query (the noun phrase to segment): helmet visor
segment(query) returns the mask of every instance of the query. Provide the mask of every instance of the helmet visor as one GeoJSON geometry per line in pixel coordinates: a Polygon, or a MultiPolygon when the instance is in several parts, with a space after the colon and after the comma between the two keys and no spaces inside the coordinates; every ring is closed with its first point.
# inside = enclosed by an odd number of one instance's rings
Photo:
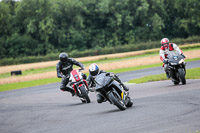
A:
{"type": "Polygon", "coordinates": [[[60,58],[61,62],[67,62],[68,58],[66,57],[62,58],[60,58]]]}
{"type": "Polygon", "coordinates": [[[96,76],[98,74],[98,70],[94,71],[90,71],[90,73],[92,76],[96,76]]]}
{"type": "Polygon", "coordinates": [[[169,45],[169,43],[164,43],[162,44],[164,47],[168,47],[169,45]]]}

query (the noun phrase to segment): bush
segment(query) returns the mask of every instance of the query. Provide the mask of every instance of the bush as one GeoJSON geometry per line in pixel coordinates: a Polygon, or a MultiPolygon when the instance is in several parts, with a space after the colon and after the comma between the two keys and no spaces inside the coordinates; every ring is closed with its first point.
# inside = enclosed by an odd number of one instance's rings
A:
{"type": "MultiPolygon", "coordinates": [[[[135,44],[120,45],[113,47],[108,47],[97,49],[91,49],[83,51],[74,50],[74,51],[68,53],[70,57],[76,58],[78,57],[82,57],[100,55],[116,53],[119,53],[133,51],[143,50],[155,48],[159,48],[160,46],[160,41],[155,41],[153,42],[143,42],[135,44]]],[[[47,61],[58,60],[58,57],[59,53],[52,53],[45,56],[32,56],[20,58],[5,58],[0,60],[0,66],[10,65],[19,64],[31,63],[38,62],[47,61]]],[[[182,38],[178,38],[170,40],[170,42],[173,42],[179,45],[194,43],[199,43],[200,41],[200,37],[198,36],[194,36],[184,39],[182,38]]]]}

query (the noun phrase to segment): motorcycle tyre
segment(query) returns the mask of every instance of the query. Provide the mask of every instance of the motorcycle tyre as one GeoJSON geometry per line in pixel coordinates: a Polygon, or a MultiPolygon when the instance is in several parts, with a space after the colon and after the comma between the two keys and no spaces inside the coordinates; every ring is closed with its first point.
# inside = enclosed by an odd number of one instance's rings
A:
{"type": "Polygon", "coordinates": [[[90,103],[90,99],[86,91],[84,86],[82,86],[81,85],[80,90],[83,96],[86,100],[86,103],[90,103]]]}
{"type": "Polygon", "coordinates": [[[185,73],[183,68],[178,68],[178,72],[180,79],[180,80],[182,83],[182,85],[186,84],[185,73]]]}
{"type": "MultiPolygon", "coordinates": [[[[108,94],[109,99],[111,100],[113,104],[117,106],[120,110],[125,110],[126,108],[125,104],[122,104],[119,100],[114,94],[115,93],[111,92],[108,94]]],[[[121,100],[121,99],[120,98],[120,100],[121,100]]]]}
{"type": "Polygon", "coordinates": [[[178,85],[180,83],[176,81],[172,81],[174,82],[174,85],[178,85]]]}

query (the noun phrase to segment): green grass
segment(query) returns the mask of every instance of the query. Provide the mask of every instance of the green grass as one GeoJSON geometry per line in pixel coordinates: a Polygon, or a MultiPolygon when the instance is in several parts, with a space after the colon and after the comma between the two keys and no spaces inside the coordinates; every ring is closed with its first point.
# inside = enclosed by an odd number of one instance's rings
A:
{"type": "MultiPolygon", "coordinates": [[[[29,87],[41,85],[52,83],[59,82],[62,80],[58,78],[50,78],[48,79],[44,79],[31,81],[16,83],[7,84],[3,85],[0,85],[0,91],[5,91],[17,89],[29,87]]],[[[155,75],[144,77],[139,79],[135,79],[128,82],[130,83],[139,83],[148,82],[152,81],[165,80],[167,79],[164,73],[160,75],[155,75]]],[[[107,72],[112,72],[116,73],[132,71],[137,70],[148,68],[160,66],[163,64],[161,63],[157,64],[155,64],[142,66],[127,68],[112,70],[111,70],[107,72]]],[[[195,78],[200,78],[199,74],[200,76],[200,68],[196,69],[198,70],[188,69],[187,72],[186,78],[194,77],[194,78],[196,77],[192,75],[194,75],[198,76],[195,78]]],[[[196,59],[192,59],[189,61],[198,60],[196,59]]],[[[88,76],[88,73],[85,74],[88,76]]]]}
{"type": "MultiPolygon", "coordinates": [[[[142,55],[127,57],[122,58],[108,59],[104,59],[96,61],[82,62],[84,65],[84,66],[88,66],[93,63],[95,62],[95,63],[99,64],[111,62],[118,61],[127,60],[135,58],[141,58],[147,56],[151,56],[156,54],[158,53],[150,53],[142,55]]],[[[37,69],[33,69],[22,71],[22,76],[27,75],[41,73],[47,72],[54,71],[56,70],[56,66],[53,66],[44,68],[37,69]]],[[[111,70],[111,72],[117,73],[130,71],[142,69],[148,68],[161,66],[162,63],[157,63],[159,64],[148,65],[135,67],[125,68],[115,70],[111,70]]],[[[0,78],[4,78],[11,77],[10,73],[3,73],[5,74],[0,74],[0,78]]],[[[195,58],[193,59],[187,59],[186,62],[200,60],[200,58],[195,58]]],[[[73,68],[77,68],[76,66],[73,68]]]]}
{"type": "MultiPolygon", "coordinates": [[[[50,79],[46,79],[30,81],[25,82],[15,83],[0,85],[0,91],[6,91],[10,90],[23,88],[35,86],[47,84],[51,83],[60,82],[61,80],[62,79],[54,78],[48,78],[50,79]]],[[[126,60],[130,59],[137,58],[154,55],[159,54],[156,52],[152,53],[147,53],[142,55],[127,57],[111,59],[107,59],[107,58],[101,60],[95,61],[85,62],[81,62],[86,66],[87,66],[94,62],[98,64],[99,63],[104,63],[117,61],[126,60]]],[[[126,68],[119,69],[113,70],[108,71],[108,72],[112,72],[116,73],[132,71],[137,70],[149,68],[153,67],[157,67],[162,65],[162,63],[157,63],[159,64],[155,64],[149,65],[141,66],[126,68]]],[[[23,75],[26,75],[40,73],[51,71],[53,71],[56,69],[55,66],[50,67],[38,69],[34,69],[23,71],[23,75]]],[[[146,77],[146,81],[144,82],[152,81],[165,80],[166,78],[164,74],[160,76],[162,77],[157,78],[157,76],[152,76],[146,77]],[[150,81],[149,79],[150,77],[150,81]]],[[[4,74],[0,74],[0,78],[10,77],[10,73],[6,73],[4,74]]],[[[200,58],[195,58],[193,59],[187,59],[186,62],[200,60],[200,58]]],[[[194,48],[191,50],[195,50],[200,48],[194,48]]],[[[192,49],[188,49],[186,50],[190,50],[192,49]]],[[[88,75],[88,73],[85,74],[88,75]]],[[[188,69],[187,71],[189,71],[188,69]]],[[[187,75],[189,75],[188,73],[187,75]]],[[[135,80],[134,82],[136,82],[135,80]]],[[[187,76],[186,77],[187,79],[187,76]]],[[[139,84],[139,81],[138,82],[139,84]]]]}
{"type": "Polygon", "coordinates": [[[132,71],[143,69],[155,67],[161,66],[163,64],[161,63],[157,64],[155,64],[140,66],[135,67],[123,68],[114,70],[110,70],[109,72],[118,73],[132,71]]]}
{"type": "MultiPolygon", "coordinates": [[[[152,52],[147,52],[144,54],[135,56],[131,56],[119,58],[106,58],[94,61],[82,62],[84,65],[84,66],[88,66],[93,63],[101,64],[111,62],[109,63],[117,61],[129,60],[137,58],[142,58],[142,57],[158,55],[158,52],[154,52],[154,51],[152,52]]],[[[45,68],[33,69],[22,71],[22,76],[27,75],[41,73],[48,72],[56,70],[56,63],[55,66],[47,67],[45,68]]],[[[160,66],[160,64],[157,64],[153,65],[148,65],[144,66],[140,67],[142,66],[137,67],[125,68],[114,70],[112,70],[112,72],[117,73],[121,72],[125,72],[135,70],[143,69],[153,67],[160,66]]],[[[180,48],[185,51],[189,51],[196,50],[200,49],[200,47],[198,44],[197,46],[185,47],[180,48]]],[[[5,74],[0,74],[0,78],[4,78],[11,77],[11,74],[9,73],[3,73],[5,74]]],[[[196,58],[191,60],[192,59],[186,60],[189,61],[199,60],[200,58],[196,58]]],[[[77,66],[73,67],[76,68],[76,67],[77,66]]]]}
{"type": "MultiPolygon", "coordinates": [[[[29,87],[35,86],[42,85],[50,83],[60,82],[61,80],[62,79],[55,78],[52,78],[48,79],[36,80],[24,82],[14,83],[2,85],[0,85],[0,91],[5,91],[17,89],[29,87]]],[[[107,72],[112,72],[117,73],[130,71],[142,69],[148,68],[152,67],[161,66],[161,64],[152,64],[154,65],[149,65],[134,67],[129,68],[119,69],[109,71],[107,72]]],[[[86,73],[87,77],[89,74],[90,73],[86,73]]]]}
{"type": "MultiPolygon", "coordinates": [[[[51,78],[47,79],[37,80],[31,81],[16,83],[14,83],[2,85],[0,85],[0,91],[5,91],[10,90],[23,88],[35,86],[42,85],[50,83],[60,82],[61,80],[62,79],[54,78],[51,78]]],[[[157,63],[159,64],[155,64],[149,65],[141,66],[126,68],[119,69],[107,71],[108,72],[112,72],[116,73],[132,71],[137,70],[149,68],[161,66],[163,64],[161,63],[157,63]]],[[[144,77],[143,79],[136,79],[132,81],[135,83],[139,83],[152,81],[165,80],[166,80],[166,78],[165,74],[161,74],[163,75],[155,76],[156,75],[144,77]]],[[[38,69],[34,70],[28,70],[27,73],[35,73],[43,71],[43,69],[38,69]]],[[[196,58],[194,59],[188,59],[187,62],[189,61],[193,61],[200,60],[200,58],[196,58]]],[[[190,72],[190,70],[187,70],[187,73],[190,72]]],[[[86,73],[87,76],[90,74],[86,73]]],[[[129,81],[130,83],[132,82],[130,81],[129,81]]],[[[188,73],[187,75],[189,75],[188,73]]],[[[55,67],[54,68],[55,70],[55,67]]]]}
{"type": "MultiPolygon", "coordinates": [[[[33,74],[42,73],[56,70],[56,66],[51,66],[53,67],[49,67],[37,69],[33,69],[22,71],[22,75],[21,76],[33,74]]],[[[4,78],[11,77],[11,74],[9,73],[3,73],[5,74],[0,74],[0,78],[4,78]]]]}
{"type": "MultiPolygon", "coordinates": [[[[167,80],[166,75],[167,74],[160,74],[158,75],[153,75],[147,76],[140,78],[131,80],[127,83],[137,83],[135,84],[142,83],[156,81],[167,80]]],[[[195,68],[191,69],[187,69],[186,72],[186,79],[200,79],[200,68],[195,68]]]]}
{"type": "MultiPolygon", "coordinates": [[[[163,63],[156,63],[158,64],[154,64],[141,66],[134,67],[124,68],[114,70],[110,70],[110,72],[118,73],[122,72],[126,72],[131,71],[144,69],[149,68],[162,66],[163,63]]],[[[187,59],[186,62],[195,61],[200,60],[200,58],[195,58],[191,59],[187,59]]]]}
{"type": "Polygon", "coordinates": [[[62,79],[54,78],[50,78],[48,79],[44,79],[31,81],[16,83],[8,84],[0,85],[0,92],[2,91],[6,91],[10,90],[19,89],[23,88],[36,86],[41,85],[52,83],[60,82],[61,80],[62,79]]]}
{"type": "MultiPolygon", "coordinates": [[[[106,58],[94,61],[82,62],[83,64],[87,66],[95,62],[96,63],[98,64],[99,62],[99,64],[111,62],[119,61],[128,60],[132,59],[145,57],[150,56],[158,55],[159,57],[159,49],[158,51],[154,52],[156,51],[150,52],[145,52],[144,54],[140,55],[132,56],[117,58],[106,58]]],[[[180,48],[185,51],[190,51],[199,50],[200,48],[200,46],[196,46],[194,47],[186,47],[180,48]]]]}
{"type": "MultiPolygon", "coordinates": [[[[111,59],[107,59],[107,58],[95,61],[82,62],[80,62],[84,64],[84,66],[88,66],[93,63],[101,64],[110,62],[110,63],[112,62],[125,60],[129,60],[135,58],[141,58],[146,56],[150,56],[153,54],[144,54],[146,55],[141,55],[128,57],[120,58],[111,59]]],[[[22,71],[22,75],[18,75],[21,76],[32,74],[42,73],[46,72],[55,71],[56,69],[56,63],[55,66],[47,67],[45,68],[33,69],[22,71]]],[[[11,77],[11,74],[9,73],[3,73],[5,74],[0,74],[0,78],[4,78],[11,77]]],[[[79,68],[76,66],[74,66],[74,68],[79,68]]]]}

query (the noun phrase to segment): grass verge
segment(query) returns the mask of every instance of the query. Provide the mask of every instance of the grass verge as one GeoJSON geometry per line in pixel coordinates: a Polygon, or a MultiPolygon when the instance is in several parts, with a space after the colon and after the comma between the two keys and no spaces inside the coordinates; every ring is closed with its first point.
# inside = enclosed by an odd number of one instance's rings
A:
{"type": "MultiPolygon", "coordinates": [[[[158,75],[153,75],[147,76],[140,78],[131,80],[127,83],[137,83],[135,84],[142,83],[156,81],[167,80],[166,75],[164,74],[160,74],[158,75]]],[[[186,79],[200,79],[200,68],[195,68],[191,69],[187,69],[186,72],[186,79]]]]}
{"type": "MultiPolygon", "coordinates": [[[[29,75],[34,74],[47,72],[54,71],[56,70],[56,66],[52,66],[50,67],[36,69],[32,69],[23,71],[22,72],[23,75],[20,76],[29,75]]],[[[134,67],[125,68],[113,70],[110,71],[116,73],[117,73],[130,71],[142,69],[153,67],[156,67],[161,66],[162,63],[158,63],[158,64],[149,65],[134,67]]],[[[108,59],[100,60],[96,61],[95,63],[100,64],[106,63],[109,62],[119,61],[131,59],[136,58],[141,58],[147,56],[156,55],[154,54],[144,54],[146,55],[141,55],[130,57],[120,58],[112,59],[108,59]]],[[[10,73],[3,73],[5,74],[0,74],[0,79],[3,78],[11,77],[10,73]]],[[[91,62],[83,62],[84,66],[88,66],[93,63],[95,62],[90,61],[91,62]]],[[[198,60],[200,60],[200,58],[195,58],[191,59],[186,59],[186,62],[198,60]]],[[[73,68],[77,68],[76,66],[73,68]]]]}
{"type": "Polygon", "coordinates": [[[61,80],[62,79],[54,78],[50,78],[48,79],[44,79],[31,81],[16,83],[9,84],[5,84],[0,86],[0,92],[5,91],[13,90],[15,89],[19,89],[23,88],[36,86],[41,85],[52,83],[60,82],[61,80]]]}
{"type": "MultiPolygon", "coordinates": [[[[89,66],[90,64],[96,62],[94,63],[100,64],[116,62],[129,60],[141,58],[145,57],[158,55],[159,51],[159,48],[155,49],[152,49],[140,51],[127,52],[123,53],[115,54],[111,54],[102,56],[86,57],[77,59],[86,66],[89,66]]],[[[57,62],[58,61],[52,61],[52,62],[34,63],[29,64],[25,64],[10,66],[0,67],[0,78],[5,78],[10,77],[10,71],[17,70],[22,70],[23,75],[34,74],[47,72],[51,71],[55,71],[55,66],[57,62]]],[[[196,44],[186,45],[180,46],[181,48],[184,52],[189,51],[193,51],[200,50],[200,43],[196,44]]]]}
{"type": "MultiPolygon", "coordinates": [[[[82,62],[80,62],[84,64],[84,66],[88,66],[93,63],[101,64],[111,62],[109,63],[113,62],[127,60],[136,58],[140,58],[152,55],[155,55],[153,54],[147,54],[143,55],[133,56],[120,58],[110,59],[107,58],[95,61],[82,62]]],[[[49,66],[51,67],[42,68],[34,69],[26,70],[22,71],[22,75],[18,75],[21,76],[33,74],[48,72],[57,70],[56,69],[56,66],[49,66]]],[[[0,78],[4,78],[11,77],[11,74],[9,73],[2,73],[4,74],[0,74],[0,78]]],[[[74,68],[78,68],[78,67],[74,65],[74,68]]]]}
{"type": "MultiPolygon", "coordinates": [[[[113,70],[108,71],[110,72],[118,73],[132,71],[138,70],[145,69],[149,68],[162,66],[163,63],[159,63],[155,64],[141,66],[133,67],[119,69],[113,70]]],[[[200,58],[195,58],[191,59],[187,59],[186,62],[195,61],[200,60],[200,58]]]]}
{"type": "MultiPolygon", "coordinates": [[[[29,87],[41,85],[52,83],[60,82],[62,80],[58,78],[47,78],[49,79],[33,80],[34,81],[21,82],[8,84],[0,85],[0,92],[3,91],[5,91],[17,89],[29,87]]],[[[127,68],[112,70],[108,72],[112,72],[117,73],[130,71],[142,69],[154,67],[161,66],[161,63],[157,64],[149,65],[134,67],[127,68]]],[[[89,74],[90,73],[86,73],[87,77],[89,74]]]]}
{"type": "MultiPolygon", "coordinates": [[[[58,78],[49,78],[45,79],[38,80],[23,82],[15,83],[0,85],[0,91],[5,91],[17,89],[29,87],[41,85],[52,83],[60,82],[62,80],[58,78]]],[[[132,71],[137,70],[149,68],[156,67],[158,67],[162,65],[162,63],[157,63],[159,64],[155,64],[149,65],[141,66],[126,68],[118,69],[109,71],[107,72],[112,72],[116,73],[132,71]]],[[[157,76],[148,76],[148,77],[145,82],[149,82],[148,80],[150,79],[151,81],[166,80],[166,78],[164,74],[163,75],[163,79],[159,77],[157,79],[157,76]]],[[[197,58],[193,59],[188,59],[187,62],[190,61],[200,60],[200,58],[197,58]]],[[[186,71],[188,72],[189,71],[190,74],[190,69],[186,71]]],[[[88,75],[88,73],[85,74],[88,75]]],[[[188,75],[190,75],[188,74],[186,74],[188,75]]],[[[135,81],[134,82],[135,84],[135,81]]]]}

